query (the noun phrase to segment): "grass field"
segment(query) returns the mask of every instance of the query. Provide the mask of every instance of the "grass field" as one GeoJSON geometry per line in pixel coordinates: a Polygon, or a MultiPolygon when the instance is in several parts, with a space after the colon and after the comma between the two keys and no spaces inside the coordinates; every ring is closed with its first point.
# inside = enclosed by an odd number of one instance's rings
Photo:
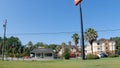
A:
{"type": "Polygon", "coordinates": [[[58,60],[44,61],[0,61],[0,68],[120,68],[120,57],[118,58],[106,58],[95,60],[83,60],[85,61],[77,59],[69,60],[58,60]]]}

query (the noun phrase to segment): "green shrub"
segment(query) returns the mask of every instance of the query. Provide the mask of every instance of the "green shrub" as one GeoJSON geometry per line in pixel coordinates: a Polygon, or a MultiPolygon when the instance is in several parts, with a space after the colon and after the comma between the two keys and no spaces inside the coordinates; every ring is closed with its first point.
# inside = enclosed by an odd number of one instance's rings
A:
{"type": "Polygon", "coordinates": [[[65,59],[69,59],[70,58],[69,53],[66,53],[64,56],[65,59]]]}
{"type": "Polygon", "coordinates": [[[98,59],[100,58],[96,55],[88,54],[90,55],[86,55],[86,59],[98,59]]]}
{"type": "Polygon", "coordinates": [[[21,56],[19,55],[21,54],[17,53],[14,55],[18,58],[21,56]]]}
{"type": "Polygon", "coordinates": [[[69,58],[70,60],[70,50],[66,47],[63,54],[64,58],[68,60],[69,58]]]}
{"type": "Polygon", "coordinates": [[[118,57],[120,56],[116,54],[112,54],[108,56],[111,58],[118,57]]]}

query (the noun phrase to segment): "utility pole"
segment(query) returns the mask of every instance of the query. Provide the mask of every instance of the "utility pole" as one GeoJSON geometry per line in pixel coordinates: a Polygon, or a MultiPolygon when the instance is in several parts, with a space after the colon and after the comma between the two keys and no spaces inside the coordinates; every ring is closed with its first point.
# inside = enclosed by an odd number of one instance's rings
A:
{"type": "Polygon", "coordinates": [[[6,29],[7,19],[6,19],[3,25],[4,33],[3,40],[2,53],[2,59],[4,62],[4,53],[5,49],[4,51],[5,43],[6,31],[6,29]]]}

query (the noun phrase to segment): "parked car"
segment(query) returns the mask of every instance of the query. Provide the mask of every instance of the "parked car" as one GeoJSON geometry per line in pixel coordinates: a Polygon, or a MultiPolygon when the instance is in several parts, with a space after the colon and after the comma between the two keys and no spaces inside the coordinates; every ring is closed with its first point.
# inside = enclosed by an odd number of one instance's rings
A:
{"type": "Polygon", "coordinates": [[[76,56],[76,54],[72,53],[74,54],[70,54],[70,58],[75,58],[76,56]]]}
{"type": "Polygon", "coordinates": [[[118,55],[120,55],[120,51],[119,51],[115,53],[118,55]]]}
{"type": "Polygon", "coordinates": [[[99,58],[109,57],[108,56],[108,55],[104,53],[99,53],[101,54],[97,54],[99,58]]]}

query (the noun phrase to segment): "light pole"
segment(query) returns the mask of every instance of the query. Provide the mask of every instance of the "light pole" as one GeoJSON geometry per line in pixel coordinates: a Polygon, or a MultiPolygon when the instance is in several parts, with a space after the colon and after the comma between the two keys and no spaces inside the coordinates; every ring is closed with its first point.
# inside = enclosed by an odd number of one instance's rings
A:
{"type": "Polygon", "coordinates": [[[85,60],[85,56],[84,43],[84,33],[83,24],[82,11],[81,2],[84,0],[74,0],[74,4],[76,7],[79,3],[80,15],[80,25],[81,29],[80,27],[81,33],[80,32],[81,36],[81,41],[80,39],[81,43],[82,53],[82,59],[85,60]]]}
{"type": "Polygon", "coordinates": [[[80,12],[80,21],[81,33],[81,41],[82,53],[82,59],[85,60],[85,56],[84,43],[84,35],[83,22],[82,13],[82,9],[81,4],[79,4],[80,12]]]}
{"type": "Polygon", "coordinates": [[[4,52],[5,42],[6,32],[6,28],[7,20],[6,18],[4,25],[3,23],[4,35],[3,40],[2,53],[2,59],[4,62],[4,52]]]}

